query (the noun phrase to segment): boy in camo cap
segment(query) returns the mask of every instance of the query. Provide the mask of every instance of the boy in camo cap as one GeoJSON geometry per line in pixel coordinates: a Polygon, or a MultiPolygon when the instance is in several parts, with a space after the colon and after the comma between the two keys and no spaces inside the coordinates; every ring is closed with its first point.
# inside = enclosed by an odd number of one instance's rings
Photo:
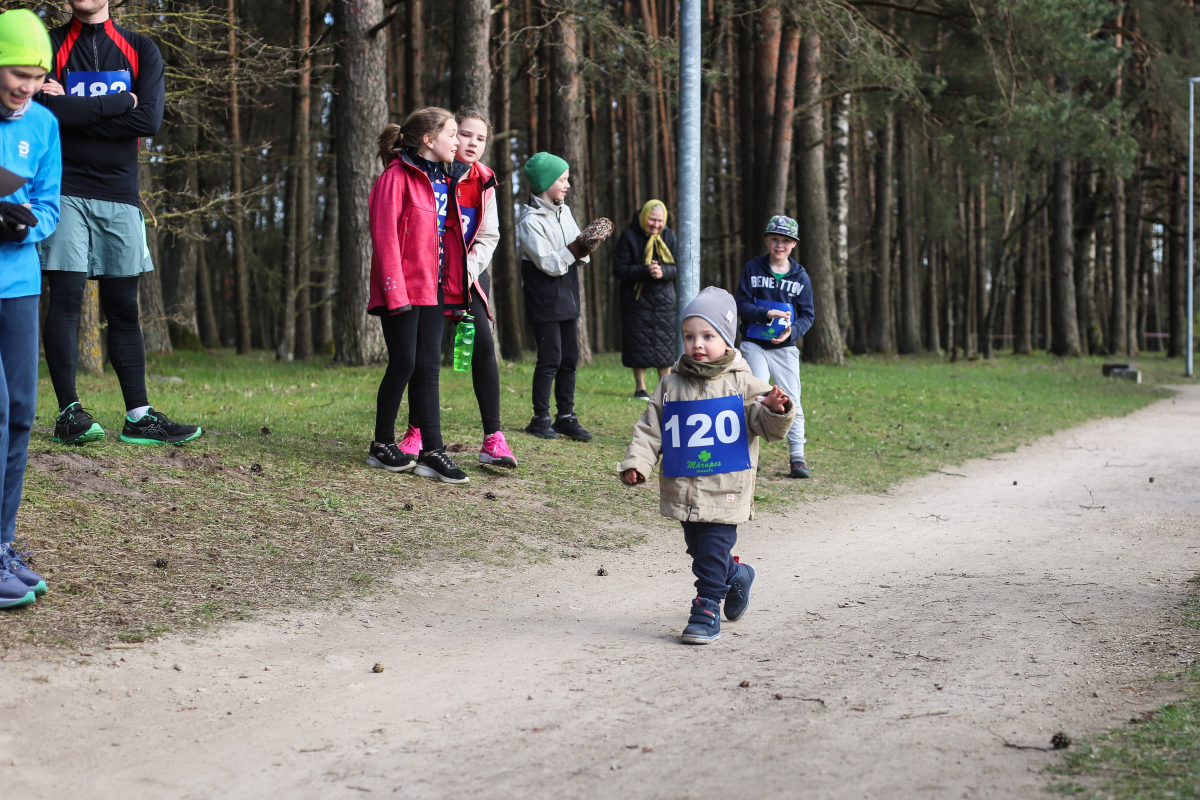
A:
{"type": "Polygon", "coordinates": [[[794,478],[808,478],[810,474],[805,458],[805,424],[801,403],[800,364],[798,342],[813,324],[814,312],[811,281],[805,269],[790,257],[798,241],[798,223],[790,217],[778,215],[771,218],[764,233],[767,253],[746,263],[737,289],[736,298],[743,340],[739,348],[755,377],[765,381],[771,379],[795,402],[796,416],[788,434],[790,475],[794,478]]]}

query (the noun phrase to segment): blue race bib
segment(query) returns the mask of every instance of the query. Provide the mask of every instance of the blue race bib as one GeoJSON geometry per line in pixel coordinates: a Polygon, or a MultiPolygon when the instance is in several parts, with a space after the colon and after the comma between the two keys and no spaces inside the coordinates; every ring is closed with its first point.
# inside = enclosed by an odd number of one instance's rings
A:
{"type": "MultiPolygon", "coordinates": [[[[745,337],[765,341],[772,341],[782,335],[783,331],[787,329],[790,324],[782,319],[776,318],[767,323],[754,322],[748,325],[745,337]]],[[[791,312],[794,317],[794,310],[791,304],[755,298],[755,307],[787,312],[791,312]]]]}
{"type": "Polygon", "coordinates": [[[461,223],[464,234],[465,241],[470,242],[477,229],[479,221],[479,209],[468,207],[460,207],[461,223]]]}
{"type": "Polygon", "coordinates": [[[87,71],[68,72],[66,79],[66,88],[68,96],[85,97],[92,97],[131,91],[132,81],[130,72],[126,70],[94,72],[87,71]]]}
{"type": "Polygon", "coordinates": [[[664,401],[662,416],[662,475],[669,477],[686,477],[718,474],[751,469],[743,398],[740,394],[724,397],[690,401],[664,401]]]}
{"type": "Polygon", "coordinates": [[[437,208],[438,220],[438,228],[439,236],[444,234],[448,208],[448,185],[443,181],[433,181],[433,187],[434,195],[437,208]]]}

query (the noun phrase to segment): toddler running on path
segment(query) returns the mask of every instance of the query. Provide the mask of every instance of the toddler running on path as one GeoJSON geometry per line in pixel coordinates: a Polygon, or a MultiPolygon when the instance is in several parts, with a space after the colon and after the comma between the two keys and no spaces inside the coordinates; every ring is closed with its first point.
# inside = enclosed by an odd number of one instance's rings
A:
{"type": "Polygon", "coordinates": [[[619,470],[626,485],[643,484],[660,458],[660,513],[682,523],[688,554],[692,556],[698,596],[692,602],[689,621],[682,634],[684,644],[708,644],[719,637],[722,600],[727,621],[737,620],[746,612],[756,571],[732,556],[738,525],[752,518],[759,436],[773,442],[786,436],[795,415],[794,404],[782,390],[754,377],[742,355],[734,348],[737,313],[734,298],[722,288],[707,287],[686,307],[682,327],[685,352],[656,388],[636,427],[619,470]]]}

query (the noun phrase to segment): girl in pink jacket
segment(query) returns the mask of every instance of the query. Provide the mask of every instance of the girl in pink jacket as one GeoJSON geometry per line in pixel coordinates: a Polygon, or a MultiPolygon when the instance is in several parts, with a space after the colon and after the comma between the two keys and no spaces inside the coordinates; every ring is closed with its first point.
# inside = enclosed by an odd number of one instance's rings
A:
{"type": "Polygon", "coordinates": [[[387,125],[379,136],[379,155],[386,168],[374,184],[368,203],[373,250],[368,313],[379,315],[389,358],[377,397],[376,431],[367,461],[370,466],[396,472],[415,470],[415,474],[449,483],[466,483],[470,478],[446,455],[440,431],[439,380],[443,321],[446,310],[460,314],[466,311],[469,282],[461,215],[455,195],[455,182],[443,165],[453,161],[458,148],[457,125],[451,112],[431,106],[413,112],[403,126],[387,125]],[[409,390],[410,409],[424,442],[416,456],[402,452],[394,439],[396,417],[406,386],[409,390]]]}
{"type": "MultiPolygon", "coordinates": [[[[491,133],[490,123],[480,110],[463,108],[456,114],[458,145],[455,162],[449,166],[451,175],[455,177],[455,195],[461,215],[461,225],[465,241],[468,279],[470,286],[469,314],[473,317],[476,331],[471,365],[473,385],[481,415],[484,439],[478,459],[480,463],[515,469],[518,463],[501,429],[499,375],[495,347],[490,321],[492,317],[489,298],[491,279],[488,269],[500,238],[496,196],[497,181],[493,172],[480,161],[491,133]]],[[[402,452],[415,456],[422,448],[422,434],[411,412],[406,437],[399,445],[402,452]]]]}

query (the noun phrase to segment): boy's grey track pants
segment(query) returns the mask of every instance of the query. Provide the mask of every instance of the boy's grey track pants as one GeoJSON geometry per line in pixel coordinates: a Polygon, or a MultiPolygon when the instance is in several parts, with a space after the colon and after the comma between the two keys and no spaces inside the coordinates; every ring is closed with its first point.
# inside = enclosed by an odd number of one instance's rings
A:
{"type": "Polygon", "coordinates": [[[795,403],[796,413],[794,422],[787,435],[791,461],[804,461],[805,429],[805,422],[801,403],[800,358],[799,349],[793,346],[766,349],[751,340],[744,340],[740,346],[740,350],[755,377],[765,381],[771,379],[795,403]]]}

